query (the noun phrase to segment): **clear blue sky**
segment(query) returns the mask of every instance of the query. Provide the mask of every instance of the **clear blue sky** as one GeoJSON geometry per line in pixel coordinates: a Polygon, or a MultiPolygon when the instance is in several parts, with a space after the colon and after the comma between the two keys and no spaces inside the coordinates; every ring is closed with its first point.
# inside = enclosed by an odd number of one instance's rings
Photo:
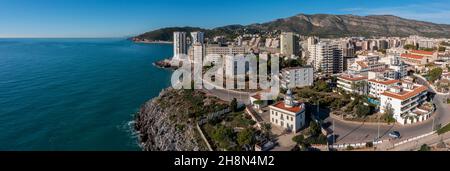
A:
{"type": "Polygon", "coordinates": [[[367,15],[374,14],[390,14],[402,17],[439,23],[450,24],[450,3],[446,0],[333,0],[0,0],[0,37],[117,37],[128,36],[163,27],[174,26],[196,26],[209,28],[231,24],[246,24],[269,21],[279,18],[291,16],[299,13],[314,14],[318,13],[367,15]]]}

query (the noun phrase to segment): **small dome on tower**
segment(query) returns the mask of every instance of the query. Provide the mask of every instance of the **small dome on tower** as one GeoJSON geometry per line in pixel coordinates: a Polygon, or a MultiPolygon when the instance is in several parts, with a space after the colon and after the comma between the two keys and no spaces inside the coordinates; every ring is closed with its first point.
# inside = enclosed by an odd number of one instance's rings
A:
{"type": "Polygon", "coordinates": [[[290,108],[291,108],[295,105],[294,102],[293,94],[291,90],[289,89],[286,94],[284,102],[285,103],[285,107],[290,108]]]}

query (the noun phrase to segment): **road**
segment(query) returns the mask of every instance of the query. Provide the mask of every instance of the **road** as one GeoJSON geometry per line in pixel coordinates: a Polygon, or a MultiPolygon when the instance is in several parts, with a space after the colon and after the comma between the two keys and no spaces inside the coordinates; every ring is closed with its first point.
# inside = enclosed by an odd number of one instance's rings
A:
{"type": "MultiPolygon", "coordinates": [[[[436,145],[441,142],[448,143],[450,142],[450,133],[445,133],[447,134],[440,135],[434,134],[418,140],[409,142],[399,146],[394,147],[396,148],[391,148],[388,150],[395,151],[415,151],[419,150],[422,145],[425,144],[432,146],[436,145]]],[[[387,150],[385,149],[378,149],[381,150],[387,150]]]]}
{"type": "Polygon", "coordinates": [[[211,90],[203,89],[202,91],[206,93],[211,94],[217,97],[222,100],[227,101],[229,102],[233,100],[233,98],[236,98],[238,102],[242,103],[247,105],[250,104],[250,98],[249,100],[250,94],[251,93],[246,92],[242,92],[233,90],[229,90],[221,88],[220,87],[209,82],[205,80],[203,80],[203,83],[217,88],[215,88],[211,90]]]}
{"type": "MultiPolygon", "coordinates": [[[[379,126],[380,130],[380,140],[391,139],[388,135],[390,131],[400,131],[402,138],[398,140],[392,141],[390,142],[393,143],[399,142],[409,138],[415,137],[431,132],[433,129],[433,122],[436,128],[437,125],[444,125],[450,122],[450,106],[444,102],[445,95],[441,95],[437,94],[432,101],[436,104],[437,109],[436,113],[431,118],[424,122],[415,124],[409,125],[404,126],[397,124],[391,126],[383,124],[379,126]]],[[[329,117],[324,121],[334,124],[329,128],[334,129],[336,136],[336,144],[352,143],[356,143],[369,142],[375,140],[378,135],[378,125],[373,123],[369,124],[361,123],[351,123],[329,117]]],[[[428,83],[424,80],[418,79],[419,83],[428,86],[430,92],[434,92],[428,83]]]]}
{"type": "Polygon", "coordinates": [[[211,90],[203,89],[202,91],[206,93],[211,94],[217,97],[222,100],[227,101],[229,102],[233,100],[233,98],[236,98],[238,102],[243,103],[247,105],[250,103],[249,97],[249,93],[232,91],[233,90],[219,89],[215,89],[211,90]]]}

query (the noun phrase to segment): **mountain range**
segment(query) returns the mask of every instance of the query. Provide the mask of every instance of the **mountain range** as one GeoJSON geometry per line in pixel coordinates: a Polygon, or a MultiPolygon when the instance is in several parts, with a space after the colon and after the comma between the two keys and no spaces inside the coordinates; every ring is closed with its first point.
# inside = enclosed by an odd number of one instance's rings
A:
{"type": "Polygon", "coordinates": [[[313,15],[300,14],[295,16],[275,20],[270,22],[245,25],[231,25],[209,29],[194,27],[172,27],[164,28],[148,32],[135,37],[136,39],[152,41],[172,41],[174,31],[183,31],[187,32],[196,31],[204,31],[206,37],[210,37],[222,35],[231,38],[247,33],[270,33],[276,31],[282,31],[293,32],[301,35],[310,36],[317,36],[325,38],[332,38],[348,36],[361,36],[365,37],[380,36],[389,36],[406,37],[412,35],[417,35],[429,37],[441,37],[450,38],[450,25],[444,24],[439,24],[402,18],[391,15],[372,15],[366,16],[346,15],[317,14],[313,15]]]}

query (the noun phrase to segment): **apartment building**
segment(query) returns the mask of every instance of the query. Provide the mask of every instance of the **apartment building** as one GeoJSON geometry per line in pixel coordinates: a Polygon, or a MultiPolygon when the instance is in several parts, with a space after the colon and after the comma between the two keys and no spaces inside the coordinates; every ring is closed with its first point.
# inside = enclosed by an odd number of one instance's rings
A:
{"type": "Polygon", "coordinates": [[[296,67],[292,68],[286,68],[280,71],[280,84],[282,88],[287,89],[299,87],[310,86],[312,86],[314,81],[314,71],[312,67],[296,67]]]}
{"type": "Polygon", "coordinates": [[[342,73],[343,71],[343,61],[343,57],[342,50],[339,45],[338,43],[332,42],[323,41],[311,46],[309,49],[310,58],[314,59],[313,60],[313,66],[315,71],[320,71],[325,74],[333,74],[342,73]]]}
{"type": "Polygon", "coordinates": [[[291,32],[282,32],[280,36],[280,42],[281,50],[281,54],[287,56],[297,55],[299,51],[299,41],[298,36],[291,32]]]}
{"type": "Polygon", "coordinates": [[[214,64],[218,64],[220,62],[225,63],[226,57],[226,56],[230,56],[230,58],[235,55],[243,55],[248,53],[247,49],[245,47],[233,46],[223,46],[207,44],[205,50],[205,56],[206,60],[214,64]]]}
{"type": "Polygon", "coordinates": [[[399,124],[409,124],[417,122],[421,122],[429,118],[434,110],[432,105],[426,103],[427,96],[427,92],[428,88],[426,86],[412,83],[403,83],[399,86],[395,86],[391,87],[386,91],[380,94],[380,101],[381,105],[380,112],[383,113],[390,110],[393,112],[393,116],[399,124]]]}
{"type": "Polygon", "coordinates": [[[181,58],[182,57],[187,55],[188,53],[187,41],[186,36],[186,32],[174,32],[174,42],[173,46],[174,50],[174,58],[177,59],[181,58]]]}
{"type": "Polygon", "coordinates": [[[400,82],[399,80],[395,80],[383,78],[378,78],[374,79],[369,79],[368,81],[369,91],[369,95],[376,98],[380,98],[380,95],[391,88],[392,87],[396,86],[400,86],[400,82]]]}

